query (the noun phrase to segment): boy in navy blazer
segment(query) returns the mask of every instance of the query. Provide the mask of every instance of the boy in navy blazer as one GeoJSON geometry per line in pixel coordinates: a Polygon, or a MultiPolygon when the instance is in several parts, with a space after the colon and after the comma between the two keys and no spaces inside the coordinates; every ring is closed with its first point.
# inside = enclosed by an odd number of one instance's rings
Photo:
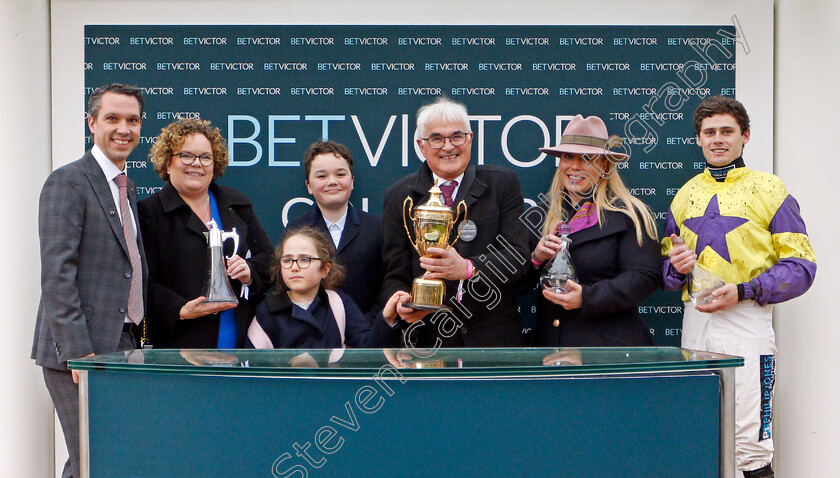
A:
{"type": "Polygon", "coordinates": [[[381,254],[383,243],[380,233],[380,217],[357,209],[349,201],[354,183],[353,159],[347,147],[334,141],[318,141],[310,146],[304,157],[307,191],[315,198],[316,204],[304,215],[293,220],[286,226],[289,230],[306,224],[324,232],[331,237],[337,253],[337,262],[346,268],[346,277],[341,290],[348,294],[371,322],[383,307],[379,297],[383,276],[382,258],[381,254]]]}

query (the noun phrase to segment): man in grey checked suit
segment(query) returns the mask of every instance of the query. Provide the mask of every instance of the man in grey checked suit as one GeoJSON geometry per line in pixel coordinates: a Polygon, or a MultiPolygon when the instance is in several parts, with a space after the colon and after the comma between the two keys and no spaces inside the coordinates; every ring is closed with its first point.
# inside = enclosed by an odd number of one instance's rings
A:
{"type": "Polygon", "coordinates": [[[42,368],[45,381],[61,423],[70,457],[61,477],[79,477],[79,419],[78,374],[67,369],[67,361],[85,356],[136,348],[135,330],[143,314],[143,298],[147,273],[136,211],[136,189],[132,181],[124,179],[126,159],[139,142],[143,111],[142,90],[132,86],[111,83],[95,90],[88,102],[88,126],[95,144],[82,158],[54,171],[43,186],[39,204],[39,226],[42,290],[35,331],[32,356],[42,368]]]}

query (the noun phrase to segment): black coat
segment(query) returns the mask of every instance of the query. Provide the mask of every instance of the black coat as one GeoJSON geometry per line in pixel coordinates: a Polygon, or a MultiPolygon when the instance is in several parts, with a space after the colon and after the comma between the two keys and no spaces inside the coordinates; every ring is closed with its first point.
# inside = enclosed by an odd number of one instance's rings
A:
{"type": "MultiPolygon", "coordinates": [[[[288,348],[342,348],[341,336],[325,290],[321,288],[309,308],[305,310],[293,304],[285,291],[270,294],[258,307],[254,319],[268,336],[275,349],[288,348]]],[[[398,327],[390,328],[380,313],[372,323],[366,319],[360,310],[346,294],[340,291],[336,291],[341,299],[345,315],[345,343],[348,347],[357,348],[369,347],[376,348],[394,347],[399,345],[400,331],[398,327]]],[[[255,347],[246,336],[244,348],[255,347]]]]}
{"type": "MultiPolygon", "coordinates": [[[[638,313],[638,306],[658,288],[661,281],[659,242],[645,235],[642,247],[637,244],[635,225],[624,213],[605,211],[603,227],[596,225],[569,235],[572,241],[570,251],[582,291],[582,305],[580,309],[568,311],[544,298],[540,288],[537,292],[537,314],[536,337],[538,346],[573,346],[588,347],[611,346],[641,346],[654,345],[649,330],[638,313]]],[[[532,267],[528,275],[531,284],[537,284],[540,271],[532,267]]],[[[529,240],[531,251],[536,247],[539,236],[531,233],[529,240]]],[[[528,216],[532,216],[534,209],[528,211],[528,216]]]]}
{"type": "MultiPolygon", "coordinates": [[[[138,203],[141,229],[150,271],[148,301],[146,312],[150,338],[155,348],[217,348],[220,317],[214,314],[194,319],[179,320],[180,308],[187,302],[196,298],[201,294],[208,268],[206,227],[179,195],[171,184],[167,183],[163,189],[138,203]]],[[[227,232],[235,227],[240,237],[238,256],[245,258],[249,250],[252,256],[247,261],[251,270],[252,282],[249,288],[249,301],[239,297],[240,303],[234,310],[237,324],[237,346],[241,346],[257,305],[270,285],[269,268],[273,249],[267,235],[260,225],[248,197],[234,189],[218,185],[214,182],[209,186],[216,199],[223,227],[227,232]]],[[[233,243],[225,240],[225,257],[232,255],[233,243]]],[[[242,284],[236,280],[230,281],[238,297],[242,284]]]]}
{"type": "MultiPolygon", "coordinates": [[[[518,178],[511,170],[501,167],[468,165],[454,201],[456,205],[463,199],[467,207],[467,218],[476,225],[476,236],[471,242],[462,238],[455,243],[454,247],[462,257],[472,261],[478,273],[473,279],[464,282],[464,296],[460,304],[453,300],[458,288],[458,281],[446,281],[446,295],[443,303],[454,308],[449,316],[434,319],[429,315],[410,329],[408,340],[417,347],[435,347],[439,346],[464,347],[521,346],[523,342],[515,290],[513,284],[527,272],[530,262],[527,247],[527,230],[520,218],[525,207],[518,178]]],[[[427,201],[433,181],[432,172],[424,162],[417,172],[402,179],[386,190],[382,217],[383,257],[385,272],[382,297],[390,297],[397,289],[410,292],[413,279],[422,275],[426,271],[420,266],[418,254],[409,241],[403,223],[402,209],[405,198],[411,196],[415,207],[427,201]]],[[[462,220],[453,226],[453,235],[458,229],[462,220]]]]}
{"type": "MultiPolygon", "coordinates": [[[[354,206],[348,205],[347,217],[337,251],[337,263],[345,267],[346,275],[341,290],[347,293],[370,321],[374,320],[384,304],[378,300],[383,277],[382,255],[382,237],[380,233],[380,220],[378,216],[357,210],[354,206]]],[[[325,233],[327,237],[331,237],[321,212],[317,205],[313,205],[311,210],[288,224],[286,230],[305,225],[311,226],[325,233]]]]}

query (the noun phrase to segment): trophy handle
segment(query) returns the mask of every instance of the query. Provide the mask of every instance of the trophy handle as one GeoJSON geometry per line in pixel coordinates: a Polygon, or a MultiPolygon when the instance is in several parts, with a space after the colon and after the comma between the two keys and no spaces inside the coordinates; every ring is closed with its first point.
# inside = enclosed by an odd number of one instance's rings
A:
{"type": "MultiPolygon", "coordinates": [[[[456,207],[456,215],[453,224],[458,223],[460,219],[461,221],[466,220],[467,210],[467,206],[463,200],[458,203],[456,207]],[[462,205],[463,207],[463,215],[462,217],[461,210],[462,205]]],[[[455,238],[450,246],[454,246],[460,237],[461,230],[459,229],[455,238]]]]}
{"type": "Polygon", "coordinates": [[[234,239],[234,254],[236,254],[239,248],[239,236],[237,232],[236,233],[236,228],[232,228],[231,232],[222,232],[221,237],[222,243],[228,239],[234,239]]]}
{"type": "MultiPolygon", "coordinates": [[[[402,211],[404,226],[409,241],[415,249],[417,249],[417,245],[415,241],[412,241],[410,232],[407,226],[406,209],[407,203],[409,211],[413,208],[413,200],[409,195],[404,201],[402,211]]],[[[412,218],[410,212],[408,218],[414,221],[413,216],[412,218]]]]}

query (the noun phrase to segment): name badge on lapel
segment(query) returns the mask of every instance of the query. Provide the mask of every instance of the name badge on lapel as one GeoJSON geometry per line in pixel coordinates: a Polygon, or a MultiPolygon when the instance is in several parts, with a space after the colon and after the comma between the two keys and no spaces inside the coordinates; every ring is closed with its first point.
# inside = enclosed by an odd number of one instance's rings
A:
{"type": "Polygon", "coordinates": [[[460,224],[459,229],[459,239],[467,242],[471,242],[476,238],[477,234],[477,227],[475,223],[471,220],[466,220],[460,224]]]}

